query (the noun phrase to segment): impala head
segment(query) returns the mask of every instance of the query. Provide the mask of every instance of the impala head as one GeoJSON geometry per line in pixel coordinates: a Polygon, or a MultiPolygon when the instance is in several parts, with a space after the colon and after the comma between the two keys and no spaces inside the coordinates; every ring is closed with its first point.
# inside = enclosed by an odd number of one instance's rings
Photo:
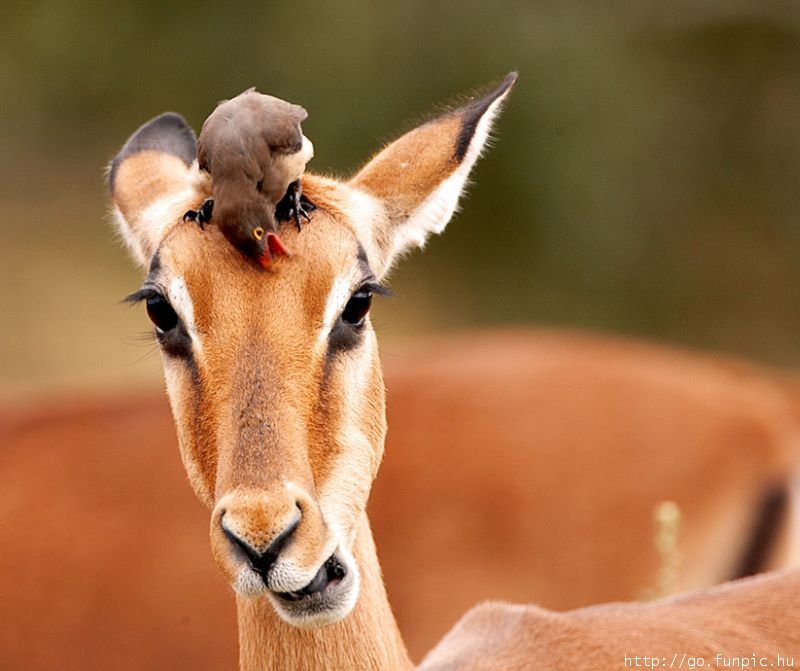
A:
{"type": "Polygon", "coordinates": [[[177,114],[163,114],[136,131],[111,165],[110,184],[118,226],[133,256],[148,272],[141,289],[131,298],[145,302],[160,344],[170,400],[176,422],[182,459],[196,494],[212,510],[210,531],[213,554],[221,570],[240,596],[267,596],[282,619],[297,626],[316,626],[336,621],[347,615],[358,597],[359,569],[352,552],[355,533],[363,518],[370,488],[382,457],[385,432],[384,392],[375,336],[368,317],[370,302],[397,256],[443,229],[453,213],[470,170],[486,142],[492,122],[516,78],[511,74],[496,91],[416,128],[388,146],[347,183],[306,174],[302,192],[317,208],[301,232],[286,224],[280,234],[293,255],[277,259],[271,272],[261,270],[240,254],[216,228],[182,221],[184,212],[197,209],[210,195],[210,185],[197,170],[194,134],[177,114]]]}

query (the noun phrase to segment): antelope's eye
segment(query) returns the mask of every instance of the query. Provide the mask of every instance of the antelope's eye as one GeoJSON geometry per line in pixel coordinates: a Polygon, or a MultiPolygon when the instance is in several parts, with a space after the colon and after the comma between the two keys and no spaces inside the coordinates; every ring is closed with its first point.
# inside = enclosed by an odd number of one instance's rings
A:
{"type": "Polygon", "coordinates": [[[167,300],[163,296],[157,295],[146,298],[146,307],[147,313],[150,319],[159,331],[164,332],[168,332],[177,326],[179,321],[178,316],[167,300]]]}
{"type": "Polygon", "coordinates": [[[368,290],[362,289],[355,292],[351,297],[346,305],[342,314],[342,320],[348,324],[358,327],[362,325],[370,309],[372,297],[372,292],[368,290]]]}

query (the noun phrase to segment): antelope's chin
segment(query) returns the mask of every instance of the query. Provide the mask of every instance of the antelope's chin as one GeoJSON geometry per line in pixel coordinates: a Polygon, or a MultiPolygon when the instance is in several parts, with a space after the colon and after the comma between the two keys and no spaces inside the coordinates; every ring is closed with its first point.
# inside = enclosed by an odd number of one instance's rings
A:
{"type": "Polygon", "coordinates": [[[285,593],[269,591],[268,597],[279,616],[287,623],[296,627],[307,628],[321,627],[338,622],[347,616],[352,610],[357,600],[360,584],[360,576],[356,565],[352,558],[348,561],[335,554],[323,566],[308,587],[298,591],[285,593]],[[345,573],[341,574],[340,568],[345,568],[345,573]]]}
{"type": "Polygon", "coordinates": [[[306,585],[293,591],[277,591],[268,587],[260,575],[247,566],[241,569],[234,584],[235,591],[241,596],[249,598],[258,598],[267,597],[278,615],[288,624],[302,628],[315,628],[335,623],[346,617],[352,610],[357,600],[360,586],[360,575],[356,562],[349,552],[339,549],[326,560],[306,585]]]}

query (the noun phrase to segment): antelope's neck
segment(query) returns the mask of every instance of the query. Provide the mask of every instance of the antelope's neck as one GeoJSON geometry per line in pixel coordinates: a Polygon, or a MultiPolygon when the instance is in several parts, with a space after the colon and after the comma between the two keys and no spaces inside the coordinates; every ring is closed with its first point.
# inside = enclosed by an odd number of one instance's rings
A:
{"type": "Polygon", "coordinates": [[[376,671],[407,671],[413,668],[388,601],[368,520],[364,513],[353,552],[361,573],[360,593],[353,611],[339,623],[316,629],[302,629],[288,625],[279,618],[266,598],[252,599],[237,597],[240,644],[240,671],[302,670],[307,671],[341,669],[352,669],[376,671]]]}

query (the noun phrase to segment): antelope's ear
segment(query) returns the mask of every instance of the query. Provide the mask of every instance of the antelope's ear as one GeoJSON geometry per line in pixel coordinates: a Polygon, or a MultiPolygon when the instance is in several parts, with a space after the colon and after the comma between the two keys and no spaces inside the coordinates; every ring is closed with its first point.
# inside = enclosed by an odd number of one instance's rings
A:
{"type": "Polygon", "coordinates": [[[470,171],[486,145],[493,122],[517,79],[517,73],[510,73],[500,86],[488,94],[430,121],[407,133],[378,153],[350,182],[351,186],[368,193],[380,202],[383,216],[378,217],[373,234],[374,268],[379,275],[384,275],[399,255],[413,247],[422,247],[429,234],[442,232],[455,211],[470,171]]]}
{"type": "Polygon", "coordinates": [[[193,131],[182,117],[174,113],[164,113],[143,125],[131,136],[111,163],[108,178],[117,226],[129,250],[140,265],[145,265],[154,253],[167,227],[183,214],[192,200],[193,171],[191,167],[196,157],[196,139],[193,131]]]}

